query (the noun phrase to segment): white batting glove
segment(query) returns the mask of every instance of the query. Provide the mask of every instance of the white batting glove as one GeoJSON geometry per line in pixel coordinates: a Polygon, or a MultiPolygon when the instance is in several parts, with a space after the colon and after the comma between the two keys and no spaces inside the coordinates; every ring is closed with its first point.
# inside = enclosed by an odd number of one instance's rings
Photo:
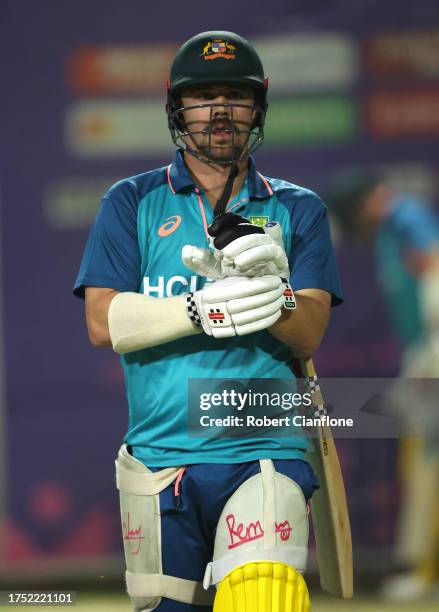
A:
{"type": "Polygon", "coordinates": [[[189,293],[187,297],[188,314],[195,324],[201,326],[206,334],[219,338],[244,335],[265,329],[274,324],[281,315],[281,310],[290,299],[290,295],[285,295],[285,287],[280,278],[273,275],[267,275],[262,277],[229,277],[225,279],[215,281],[196,293],[189,293]]]}
{"type": "Polygon", "coordinates": [[[264,234],[253,234],[245,235],[235,239],[219,251],[220,255],[215,256],[221,261],[222,269],[235,268],[237,272],[248,276],[269,275],[273,274],[278,275],[283,279],[288,280],[290,275],[289,266],[283,243],[281,228],[278,223],[270,223],[263,226],[264,234]]]}
{"type": "Polygon", "coordinates": [[[196,273],[211,279],[219,279],[231,276],[251,276],[278,275],[287,281],[290,275],[287,256],[284,248],[281,229],[278,223],[268,223],[263,228],[253,225],[246,219],[233,213],[225,213],[217,218],[209,228],[212,249],[204,249],[190,245],[184,246],[182,250],[182,259],[184,264],[196,273]]]}
{"type": "Polygon", "coordinates": [[[204,276],[209,279],[224,279],[227,275],[223,269],[222,264],[219,258],[215,257],[215,252],[211,249],[205,249],[190,245],[185,245],[182,249],[182,261],[186,266],[200,276],[204,276]]]}

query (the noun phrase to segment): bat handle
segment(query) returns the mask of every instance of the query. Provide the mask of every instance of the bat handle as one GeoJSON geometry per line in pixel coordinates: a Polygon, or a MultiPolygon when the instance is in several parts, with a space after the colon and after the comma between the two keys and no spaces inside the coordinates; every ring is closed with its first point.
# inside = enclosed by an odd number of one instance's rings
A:
{"type": "Polygon", "coordinates": [[[293,368],[294,372],[298,378],[303,377],[317,377],[316,372],[313,361],[311,357],[304,359],[293,359],[293,368]]]}

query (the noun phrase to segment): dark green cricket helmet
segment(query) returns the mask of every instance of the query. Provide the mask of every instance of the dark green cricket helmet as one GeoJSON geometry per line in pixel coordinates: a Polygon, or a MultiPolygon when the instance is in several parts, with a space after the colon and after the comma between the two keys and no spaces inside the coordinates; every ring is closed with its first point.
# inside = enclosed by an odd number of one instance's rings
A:
{"type": "Polygon", "coordinates": [[[244,38],[234,33],[225,31],[211,31],[198,34],[190,39],[181,46],[174,59],[171,67],[169,87],[172,95],[177,95],[184,87],[206,83],[229,83],[246,84],[252,87],[257,94],[266,98],[267,81],[265,78],[262,63],[253,46],[244,38]]]}
{"type": "MultiPolygon", "coordinates": [[[[262,62],[254,47],[244,38],[233,32],[221,31],[208,31],[196,35],[184,43],[177,52],[171,66],[168,90],[167,110],[169,127],[173,141],[178,146],[183,148],[203,161],[212,161],[209,155],[207,159],[189,146],[184,138],[189,132],[185,131],[181,93],[185,88],[195,85],[224,83],[250,86],[254,92],[256,116],[247,136],[253,140],[249,144],[247,153],[253,151],[263,143],[263,129],[267,107],[267,93],[268,81],[265,77],[262,62]]],[[[227,163],[233,163],[237,159],[230,159],[227,163]]]]}

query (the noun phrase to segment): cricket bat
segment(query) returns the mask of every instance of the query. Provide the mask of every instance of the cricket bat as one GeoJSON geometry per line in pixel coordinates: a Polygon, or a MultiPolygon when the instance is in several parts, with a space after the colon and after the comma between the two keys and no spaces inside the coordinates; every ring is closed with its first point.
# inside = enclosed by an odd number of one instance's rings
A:
{"type": "MultiPolygon", "coordinates": [[[[320,489],[314,493],[311,499],[311,514],[315,535],[321,588],[333,595],[346,599],[353,597],[353,572],[351,531],[344,482],[336,449],[330,426],[321,424],[317,428],[316,435],[310,438],[310,447],[304,458],[312,465],[320,484],[320,489]]],[[[323,399],[312,359],[298,361],[295,368],[304,380],[306,389],[312,395],[314,416],[322,416],[326,413],[323,399]]]]}

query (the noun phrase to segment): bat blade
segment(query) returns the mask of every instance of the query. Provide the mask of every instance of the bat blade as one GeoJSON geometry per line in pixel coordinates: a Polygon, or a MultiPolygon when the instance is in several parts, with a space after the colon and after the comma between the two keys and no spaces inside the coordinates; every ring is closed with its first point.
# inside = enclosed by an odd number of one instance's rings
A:
{"type": "MultiPolygon", "coordinates": [[[[316,428],[315,437],[310,438],[310,447],[306,454],[305,458],[312,466],[318,478],[320,485],[320,489],[314,493],[311,499],[311,513],[315,535],[321,587],[326,591],[335,596],[346,599],[353,597],[353,571],[351,530],[345,488],[342,473],[333,437],[330,427],[322,424],[316,428]]],[[[312,395],[314,405],[323,408],[323,402],[313,363],[310,359],[300,361],[300,372],[305,379],[313,381],[312,395]]]]}

